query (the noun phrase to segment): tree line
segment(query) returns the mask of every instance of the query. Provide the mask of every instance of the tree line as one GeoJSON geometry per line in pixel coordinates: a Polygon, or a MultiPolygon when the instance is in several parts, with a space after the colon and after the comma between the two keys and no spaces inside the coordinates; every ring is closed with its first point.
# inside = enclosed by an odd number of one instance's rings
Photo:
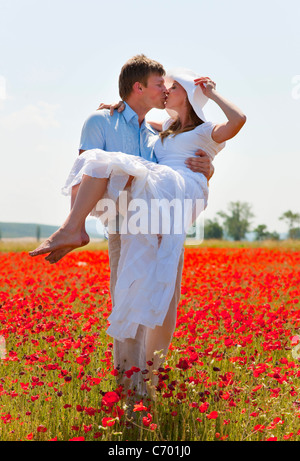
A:
{"type": "MultiPolygon", "coordinates": [[[[206,220],[204,228],[204,239],[219,239],[228,238],[237,241],[245,239],[247,233],[251,231],[251,220],[254,216],[252,211],[252,207],[249,203],[237,201],[229,203],[227,212],[221,211],[217,213],[217,218],[206,220]],[[221,218],[222,224],[219,223],[218,218],[221,218]]],[[[35,236],[38,242],[42,236],[45,238],[57,229],[52,226],[48,226],[36,224],[4,223],[0,223],[0,240],[8,233],[10,237],[27,236],[35,236]],[[3,228],[5,231],[3,236],[3,228]]],[[[288,210],[281,215],[278,219],[284,221],[287,226],[287,238],[292,239],[300,239],[300,213],[294,212],[288,210]]],[[[260,224],[253,229],[255,241],[270,240],[279,240],[280,236],[276,231],[270,232],[265,224],[260,224]]],[[[195,237],[196,233],[195,224],[188,233],[188,237],[195,237]]]]}
{"type": "MultiPolygon", "coordinates": [[[[219,223],[218,218],[206,220],[204,230],[204,239],[222,239],[225,237],[230,238],[236,241],[245,239],[247,233],[251,231],[251,220],[254,216],[252,211],[252,207],[249,203],[237,201],[228,203],[228,212],[220,211],[216,214],[222,221],[222,225],[219,223]]],[[[300,213],[295,213],[290,210],[288,210],[281,215],[278,219],[284,221],[287,226],[287,237],[290,239],[300,239],[300,213]]],[[[255,237],[253,238],[257,241],[268,240],[279,240],[280,236],[276,231],[270,232],[265,224],[260,224],[253,230],[255,237]]]]}

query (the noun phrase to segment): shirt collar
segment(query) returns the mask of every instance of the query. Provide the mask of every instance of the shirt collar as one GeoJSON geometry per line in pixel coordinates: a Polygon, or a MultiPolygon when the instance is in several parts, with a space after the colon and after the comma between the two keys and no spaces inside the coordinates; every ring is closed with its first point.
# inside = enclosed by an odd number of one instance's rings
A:
{"type": "Polygon", "coordinates": [[[125,107],[125,108],[123,112],[122,113],[127,123],[128,123],[133,119],[131,118],[137,117],[138,119],[138,117],[135,111],[125,102],[124,101],[125,107]]]}
{"type": "MultiPolygon", "coordinates": [[[[138,123],[138,116],[134,110],[125,102],[124,101],[125,107],[125,108],[123,112],[122,113],[127,123],[129,123],[132,119],[136,117],[138,123]]],[[[141,125],[140,129],[146,128],[154,134],[157,134],[157,131],[153,129],[149,123],[144,119],[141,125]]]]}

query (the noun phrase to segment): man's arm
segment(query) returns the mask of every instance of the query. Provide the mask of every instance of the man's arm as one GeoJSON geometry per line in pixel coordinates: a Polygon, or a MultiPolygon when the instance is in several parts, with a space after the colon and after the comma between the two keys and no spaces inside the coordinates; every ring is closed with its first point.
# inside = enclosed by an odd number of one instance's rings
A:
{"type": "Polygon", "coordinates": [[[207,179],[208,180],[213,176],[214,172],[214,167],[212,163],[212,161],[210,157],[206,152],[201,149],[200,149],[194,154],[198,157],[189,157],[185,162],[188,168],[189,168],[194,172],[202,173],[207,179]]]}
{"type": "Polygon", "coordinates": [[[92,114],[87,119],[84,124],[82,129],[81,134],[79,149],[79,155],[86,150],[99,148],[105,150],[105,125],[106,121],[104,113],[99,111],[92,114]]]}

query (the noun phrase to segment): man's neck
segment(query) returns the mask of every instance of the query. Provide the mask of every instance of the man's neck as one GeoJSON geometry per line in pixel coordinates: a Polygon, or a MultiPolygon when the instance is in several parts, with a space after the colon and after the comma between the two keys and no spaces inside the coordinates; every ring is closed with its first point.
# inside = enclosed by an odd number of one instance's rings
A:
{"type": "Polygon", "coordinates": [[[129,106],[138,116],[138,120],[140,127],[143,122],[145,118],[145,116],[149,110],[149,109],[144,106],[139,102],[131,98],[129,98],[125,101],[129,106]]]}

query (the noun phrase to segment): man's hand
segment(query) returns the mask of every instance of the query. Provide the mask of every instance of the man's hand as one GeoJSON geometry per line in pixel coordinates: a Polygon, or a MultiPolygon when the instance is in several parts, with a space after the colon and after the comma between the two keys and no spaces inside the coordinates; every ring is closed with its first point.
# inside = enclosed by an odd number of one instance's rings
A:
{"type": "Polygon", "coordinates": [[[185,162],[185,163],[189,169],[190,168],[193,172],[196,172],[204,174],[208,181],[211,178],[214,173],[214,167],[211,160],[210,156],[204,151],[200,149],[194,154],[198,157],[189,157],[185,162]]]}

